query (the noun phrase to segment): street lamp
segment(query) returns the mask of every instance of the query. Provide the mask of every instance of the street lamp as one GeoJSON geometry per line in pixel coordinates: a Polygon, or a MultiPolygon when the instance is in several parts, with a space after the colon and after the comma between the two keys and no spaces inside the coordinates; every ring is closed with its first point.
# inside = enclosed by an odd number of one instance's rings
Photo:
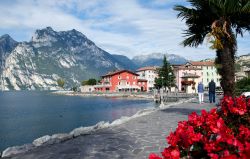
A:
{"type": "Polygon", "coordinates": [[[170,72],[168,74],[168,82],[170,90],[169,91],[170,93],[171,87],[170,76],[173,74],[170,72]]]}
{"type": "Polygon", "coordinates": [[[162,90],[163,88],[163,77],[164,79],[163,75],[161,78],[162,78],[161,83],[162,81],[162,90]]]}
{"type": "Polygon", "coordinates": [[[160,95],[161,101],[160,107],[163,107],[164,106],[163,99],[163,79],[164,77],[163,76],[161,77],[162,81],[161,79],[162,83],[162,87],[160,91],[160,95]]]}

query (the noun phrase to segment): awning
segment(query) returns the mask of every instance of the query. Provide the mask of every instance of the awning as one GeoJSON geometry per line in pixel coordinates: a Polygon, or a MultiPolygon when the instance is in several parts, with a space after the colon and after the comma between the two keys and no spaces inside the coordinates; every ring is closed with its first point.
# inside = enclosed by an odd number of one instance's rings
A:
{"type": "Polygon", "coordinates": [[[117,88],[120,89],[140,89],[140,87],[136,85],[118,85],[117,88]]]}
{"type": "Polygon", "coordinates": [[[108,88],[112,86],[110,85],[96,85],[93,87],[98,88],[108,88]]]}

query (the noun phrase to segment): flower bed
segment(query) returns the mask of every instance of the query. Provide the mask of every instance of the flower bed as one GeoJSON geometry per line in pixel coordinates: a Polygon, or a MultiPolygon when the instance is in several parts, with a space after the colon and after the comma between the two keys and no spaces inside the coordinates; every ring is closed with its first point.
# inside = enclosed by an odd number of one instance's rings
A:
{"type": "Polygon", "coordinates": [[[169,147],[165,148],[162,153],[162,157],[160,157],[155,154],[150,154],[149,159],[177,159],[186,157],[187,158],[210,158],[217,159],[222,158],[233,159],[237,158],[246,159],[250,157],[250,100],[248,100],[242,96],[237,98],[228,97],[224,97],[221,102],[221,107],[217,109],[216,108],[212,109],[208,112],[202,109],[201,116],[194,112],[188,116],[188,121],[183,121],[179,122],[175,132],[171,132],[167,139],[169,147]]]}

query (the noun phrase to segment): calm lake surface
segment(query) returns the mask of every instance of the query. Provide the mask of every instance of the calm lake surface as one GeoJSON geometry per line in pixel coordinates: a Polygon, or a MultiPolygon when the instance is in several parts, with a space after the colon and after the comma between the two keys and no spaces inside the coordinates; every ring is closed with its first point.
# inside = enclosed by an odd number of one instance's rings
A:
{"type": "Polygon", "coordinates": [[[57,133],[69,132],[73,129],[82,126],[90,126],[102,121],[113,121],[120,118],[122,116],[131,116],[140,110],[156,106],[151,100],[139,100],[115,98],[95,97],[88,97],[70,96],[56,95],[49,92],[29,91],[12,91],[10,92],[0,92],[0,151],[1,151],[10,146],[14,146],[32,142],[36,138],[46,135],[51,135],[57,133]]]}

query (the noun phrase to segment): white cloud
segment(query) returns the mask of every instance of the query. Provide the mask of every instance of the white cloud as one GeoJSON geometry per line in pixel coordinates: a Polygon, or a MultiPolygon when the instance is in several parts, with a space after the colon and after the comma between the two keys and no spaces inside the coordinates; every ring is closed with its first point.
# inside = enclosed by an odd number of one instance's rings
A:
{"type": "MultiPolygon", "coordinates": [[[[36,1],[28,0],[18,0],[12,4],[0,4],[0,33],[6,30],[15,38],[15,32],[20,31],[30,35],[35,31],[33,30],[50,26],[58,31],[63,30],[69,30],[74,28],[80,31],[97,44],[98,46],[111,53],[122,54],[132,57],[142,53],[161,52],[165,52],[177,54],[192,60],[213,57],[215,56],[214,51],[208,49],[208,46],[204,45],[198,48],[184,48],[179,44],[183,40],[182,31],[185,27],[185,24],[178,19],[176,19],[176,13],[172,10],[172,6],[175,1],[173,0],[161,0],[153,1],[152,5],[164,5],[168,4],[171,6],[164,9],[158,9],[150,7],[146,7],[135,0],[93,0],[89,1],[77,0],[59,0],[61,1],[51,0],[36,1]]],[[[240,39],[239,52],[243,54],[250,52],[247,45],[244,44],[250,41],[240,39]]],[[[178,0],[178,4],[184,1],[182,0],[178,0]]],[[[27,35],[23,35],[23,39],[27,37],[27,35]]],[[[22,39],[22,37],[18,37],[18,39],[22,39]]]]}

